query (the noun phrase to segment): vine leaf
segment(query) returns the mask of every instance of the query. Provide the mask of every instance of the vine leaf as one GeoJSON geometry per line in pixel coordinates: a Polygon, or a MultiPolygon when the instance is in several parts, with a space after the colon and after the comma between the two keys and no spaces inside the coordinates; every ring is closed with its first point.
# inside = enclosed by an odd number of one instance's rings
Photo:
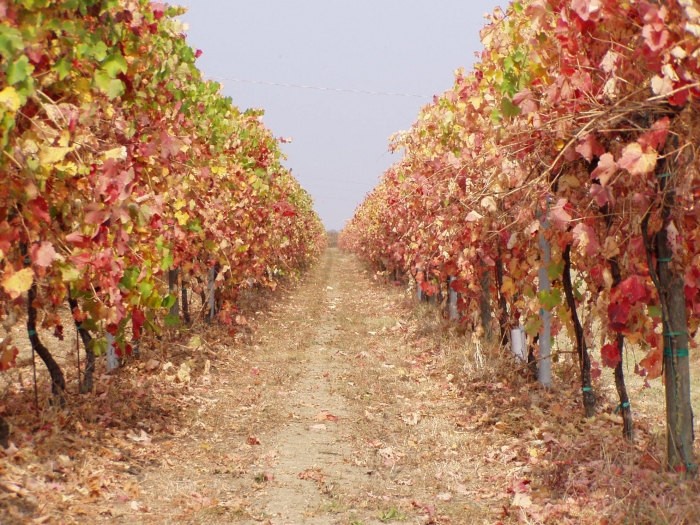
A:
{"type": "Polygon", "coordinates": [[[34,271],[30,268],[25,268],[17,272],[13,272],[12,267],[6,267],[3,277],[1,285],[4,290],[13,300],[18,298],[23,293],[29,290],[32,285],[34,277],[34,271]]]}
{"type": "Polygon", "coordinates": [[[601,348],[601,359],[603,366],[611,368],[615,368],[621,361],[621,354],[616,342],[615,344],[607,344],[601,348]]]}

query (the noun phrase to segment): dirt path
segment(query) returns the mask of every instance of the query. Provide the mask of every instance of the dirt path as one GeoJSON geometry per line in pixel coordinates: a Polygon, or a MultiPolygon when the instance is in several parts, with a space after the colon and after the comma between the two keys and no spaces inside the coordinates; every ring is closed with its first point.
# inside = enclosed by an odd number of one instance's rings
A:
{"type": "Polygon", "coordinates": [[[275,525],[343,523],[370,524],[399,520],[409,523],[474,523],[475,515],[466,516],[468,491],[484,489],[468,482],[481,469],[481,461],[471,460],[468,471],[463,470],[465,457],[460,457],[466,436],[456,432],[454,422],[440,416],[459,414],[459,405],[446,378],[414,377],[410,361],[406,361],[407,323],[396,314],[406,313],[403,296],[398,292],[387,298],[387,288],[374,285],[352,257],[331,249],[313,272],[276,308],[258,318],[260,326],[252,346],[193,383],[195,401],[189,426],[173,438],[144,445],[153,448],[154,464],[137,475],[139,489],[133,498],[110,507],[107,518],[120,523],[270,523],[275,525]],[[442,401],[431,400],[436,394],[442,401]]]}

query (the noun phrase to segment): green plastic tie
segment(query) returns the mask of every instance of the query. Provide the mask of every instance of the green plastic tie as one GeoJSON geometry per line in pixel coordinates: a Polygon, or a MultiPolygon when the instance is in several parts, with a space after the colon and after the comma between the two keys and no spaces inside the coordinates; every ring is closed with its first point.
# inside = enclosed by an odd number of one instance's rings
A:
{"type": "Polygon", "coordinates": [[[687,335],[687,332],[664,332],[663,334],[664,336],[673,337],[678,336],[687,335]]]}
{"type": "Polygon", "coordinates": [[[657,177],[660,178],[667,178],[671,176],[671,173],[664,173],[662,174],[657,174],[657,177]]]}
{"type": "MultiPolygon", "coordinates": [[[[689,357],[689,350],[686,348],[682,349],[678,349],[676,352],[676,357],[689,357]]],[[[668,357],[673,357],[672,349],[666,348],[664,350],[664,355],[668,357]]]]}
{"type": "Polygon", "coordinates": [[[35,330],[29,330],[28,333],[29,337],[37,335],[37,331],[35,330]]]}
{"type": "Polygon", "coordinates": [[[24,263],[28,265],[31,264],[31,261],[29,256],[26,256],[24,262],[24,263]]]}
{"type": "Polygon", "coordinates": [[[661,258],[657,259],[657,262],[663,263],[667,263],[672,262],[673,259],[669,257],[670,258],[661,258]]]}
{"type": "Polygon", "coordinates": [[[619,414],[617,413],[623,408],[629,408],[630,406],[630,402],[624,402],[626,403],[622,403],[619,405],[617,407],[614,411],[615,414],[619,414]]]}
{"type": "Polygon", "coordinates": [[[593,390],[593,388],[591,387],[583,387],[582,390],[584,392],[592,392],[593,390]]]}

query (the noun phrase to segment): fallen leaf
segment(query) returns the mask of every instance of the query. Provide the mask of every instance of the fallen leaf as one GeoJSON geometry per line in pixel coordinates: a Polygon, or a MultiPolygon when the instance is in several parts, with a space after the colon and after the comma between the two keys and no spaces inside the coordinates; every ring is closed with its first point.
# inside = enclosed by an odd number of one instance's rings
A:
{"type": "Polygon", "coordinates": [[[151,442],[151,438],[146,432],[145,430],[141,430],[139,435],[136,435],[133,430],[129,430],[126,437],[138,443],[142,443],[146,444],[151,442]]]}

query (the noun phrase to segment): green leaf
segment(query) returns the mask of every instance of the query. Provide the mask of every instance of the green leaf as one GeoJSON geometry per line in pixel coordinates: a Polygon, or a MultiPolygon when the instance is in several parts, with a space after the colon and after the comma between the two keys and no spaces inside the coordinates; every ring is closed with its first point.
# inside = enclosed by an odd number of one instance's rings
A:
{"type": "Polygon", "coordinates": [[[501,103],[501,111],[503,116],[511,118],[520,115],[521,109],[517,106],[507,97],[503,97],[501,103]]]}
{"type": "Polygon", "coordinates": [[[561,304],[561,293],[558,289],[554,289],[549,292],[544,290],[540,291],[538,295],[541,306],[547,310],[551,310],[555,307],[561,304]]]}
{"type": "Polygon", "coordinates": [[[108,98],[111,100],[117,97],[122,95],[125,91],[125,84],[121,80],[115,79],[110,81],[109,87],[107,91],[108,98]]]}
{"type": "Polygon", "coordinates": [[[660,306],[658,305],[647,305],[647,309],[649,314],[652,318],[657,318],[662,316],[662,311],[660,306]]]}
{"type": "Polygon", "coordinates": [[[171,327],[176,327],[180,325],[180,320],[179,316],[168,315],[164,318],[164,322],[166,326],[171,327]]]}
{"type": "Polygon", "coordinates": [[[123,56],[118,54],[115,54],[108,57],[102,64],[102,69],[107,72],[110,78],[116,78],[119,73],[126,73],[128,68],[126,61],[123,56]]]}
{"type": "Polygon", "coordinates": [[[195,219],[189,221],[186,227],[188,230],[194,233],[199,233],[203,232],[199,219],[195,219]]]}
{"type": "Polygon", "coordinates": [[[175,304],[177,300],[177,296],[173,294],[169,294],[162,298],[161,305],[162,308],[170,308],[175,304]]]}
{"type": "Polygon", "coordinates": [[[122,95],[125,91],[125,85],[120,79],[112,79],[106,71],[102,70],[98,70],[95,74],[93,78],[95,84],[102,92],[106,93],[110,100],[122,95]]]}
{"type": "Polygon", "coordinates": [[[130,290],[134,289],[137,283],[140,272],[140,268],[132,267],[125,270],[124,274],[120,283],[125,289],[130,290]]]}
{"type": "Polygon", "coordinates": [[[73,67],[72,61],[66,57],[62,57],[52,68],[53,71],[57,72],[59,76],[59,80],[65,79],[69,74],[73,67]]]}
{"type": "Polygon", "coordinates": [[[161,270],[166,271],[173,267],[174,262],[174,258],[173,253],[169,250],[167,250],[167,251],[163,258],[161,262],[161,270]]]}
{"type": "Polygon", "coordinates": [[[539,330],[543,325],[543,321],[538,317],[530,316],[525,324],[524,328],[527,335],[533,338],[539,334],[539,330]]]}
{"type": "Polygon", "coordinates": [[[15,50],[16,51],[22,50],[25,46],[21,33],[18,29],[8,26],[0,25],[0,54],[8,60],[12,59],[15,50]]]}
{"type": "Polygon", "coordinates": [[[145,328],[146,327],[150,330],[157,335],[161,335],[162,331],[161,328],[156,325],[147,319],[144,323],[145,328]]]}
{"type": "Polygon", "coordinates": [[[98,327],[97,323],[94,319],[90,318],[87,319],[81,322],[81,328],[88,331],[97,331],[98,327]]]}
{"type": "Polygon", "coordinates": [[[565,263],[563,259],[561,259],[557,262],[553,262],[555,261],[550,262],[547,266],[547,271],[550,279],[553,280],[558,278],[563,275],[565,263]]]}
{"type": "Polygon", "coordinates": [[[7,84],[13,85],[23,81],[31,74],[34,69],[32,65],[30,64],[27,55],[21,57],[10,65],[7,70],[7,84]]]}
{"type": "Polygon", "coordinates": [[[103,41],[99,41],[93,46],[88,51],[89,55],[99,61],[103,61],[107,55],[108,47],[103,41]]]}
{"type": "Polygon", "coordinates": [[[149,298],[153,292],[154,286],[152,283],[148,282],[141,282],[139,285],[139,291],[142,297],[145,299],[149,298]]]}
{"type": "Polygon", "coordinates": [[[98,339],[92,339],[88,345],[88,349],[92,351],[96,357],[105,354],[107,350],[108,346],[108,342],[107,342],[106,338],[100,338],[98,339]]]}
{"type": "Polygon", "coordinates": [[[109,75],[106,71],[99,70],[95,72],[93,79],[95,86],[105,93],[108,90],[110,85],[111,79],[109,75]]]}

